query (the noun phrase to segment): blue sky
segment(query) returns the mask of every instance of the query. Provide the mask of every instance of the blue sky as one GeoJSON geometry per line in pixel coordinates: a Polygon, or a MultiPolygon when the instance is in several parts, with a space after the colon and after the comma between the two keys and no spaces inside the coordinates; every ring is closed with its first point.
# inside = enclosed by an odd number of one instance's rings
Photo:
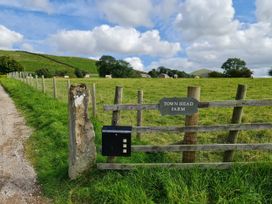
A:
{"type": "Polygon", "coordinates": [[[222,63],[230,57],[238,57],[244,59],[253,71],[255,76],[266,76],[272,64],[272,59],[270,55],[272,51],[272,0],[266,0],[141,0],[77,0],[73,1],[45,0],[0,0],[0,49],[10,50],[14,49],[62,55],[68,55],[88,57],[97,59],[103,55],[111,55],[119,59],[124,59],[131,63],[134,68],[147,71],[158,66],[164,66],[189,72],[202,68],[207,68],[219,71],[222,63]]]}

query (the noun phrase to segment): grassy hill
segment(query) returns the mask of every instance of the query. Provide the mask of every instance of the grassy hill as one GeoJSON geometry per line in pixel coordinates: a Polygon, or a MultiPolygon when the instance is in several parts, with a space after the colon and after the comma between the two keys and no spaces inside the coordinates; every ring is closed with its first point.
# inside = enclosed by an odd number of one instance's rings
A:
{"type": "Polygon", "coordinates": [[[191,75],[203,77],[208,77],[208,74],[213,71],[206,69],[199,69],[201,70],[197,70],[191,73],[191,75]]]}
{"type": "Polygon", "coordinates": [[[76,68],[86,71],[91,74],[97,75],[97,69],[95,64],[95,60],[87,59],[88,58],[73,57],[57,56],[42,54],[28,52],[22,51],[6,51],[0,50],[0,56],[9,56],[11,57],[23,65],[25,69],[25,71],[32,72],[36,71],[36,70],[41,68],[45,68],[49,69],[53,74],[57,71],[67,71],[68,75],[73,76],[74,76],[74,72],[76,68]]]}

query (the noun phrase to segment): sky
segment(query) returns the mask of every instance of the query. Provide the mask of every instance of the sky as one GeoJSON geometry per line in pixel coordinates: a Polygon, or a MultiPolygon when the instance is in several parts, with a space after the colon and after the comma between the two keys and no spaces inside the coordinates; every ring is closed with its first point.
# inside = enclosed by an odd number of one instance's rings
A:
{"type": "Polygon", "coordinates": [[[187,72],[191,72],[199,69],[206,68],[219,71],[222,64],[229,58],[240,58],[246,61],[248,67],[253,70],[255,77],[266,76],[272,64],[272,0],[132,0],[31,0],[0,0],[0,49],[9,50],[22,50],[59,55],[76,56],[98,59],[103,55],[110,55],[118,59],[123,59],[129,62],[135,69],[147,71],[162,66],[187,72]]]}

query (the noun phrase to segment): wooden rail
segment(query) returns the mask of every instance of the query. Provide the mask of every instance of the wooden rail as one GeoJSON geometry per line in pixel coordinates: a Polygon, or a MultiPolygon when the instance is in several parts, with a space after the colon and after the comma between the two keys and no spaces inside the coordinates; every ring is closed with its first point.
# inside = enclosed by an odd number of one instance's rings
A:
{"type": "Polygon", "coordinates": [[[132,170],[140,167],[145,168],[172,168],[184,169],[197,168],[195,167],[202,169],[227,169],[233,167],[233,166],[255,164],[254,162],[219,162],[215,163],[127,163],[129,164],[122,163],[124,164],[116,163],[97,163],[97,168],[103,170],[132,170]]]}
{"type": "Polygon", "coordinates": [[[133,131],[137,133],[140,132],[140,133],[155,132],[206,132],[225,131],[244,130],[261,130],[272,129],[272,123],[247,123],[243,124],[224,124],[220,125],[202,126],[185,126],[181,127],[167,126],[169,127],[161,126],[139,126],[133,127],[133,131]]]}
{"type": "MultiPolygon", "coordinates": [[[[231,107],[253,106],[272,106],[272,99],[265,99],[263,100],[235,100],[221,101],[203,102],[199,102],[198,107],[199,108],[226,107],[226,108],[231,107]]],[[[158,110],[159,108],[159,104],[116,104],[114,105],[104,105],[104,110],[107,111],[127,110],[132,110],[130,111],[139,110],[158,110]]]]}
{"type": "Polygon", "coordinates": [[[152,153],[159,152],[172,152],[193,151],[218,151],[239,150],[272,150],[272,143],[262,143],[260,144],[212,144],[192,145],[132,145],[132,151],[135,152],[148,152],[152,153]]]}

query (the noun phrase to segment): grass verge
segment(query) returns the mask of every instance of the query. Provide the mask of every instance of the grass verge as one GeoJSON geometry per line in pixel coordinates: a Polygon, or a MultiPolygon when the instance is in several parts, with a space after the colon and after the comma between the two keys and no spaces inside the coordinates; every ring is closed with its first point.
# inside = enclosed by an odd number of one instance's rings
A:
{"type": "MultiPolygon", "coordinates": [[[[237,166],[228,170],[202,170],[198,169],[184,170],[154,169],[140,169],[133,171],[117,172],[119,171],[101,171],[95,170],[87,173],[81,177],[74,181],[70,181],[67,174],[68,166],[67,160],[68,156],[68,149],[67,104],[60,102],[49,97],[18,81],[7,79],[1,79],[1,83],[13,99],[16,105],[23,113],[28,123],[35,130],[26,145],[27,154],[34,166],[37,172],[38,180],[41,185],[44,195],[50,198],[55,203],[170,203],[272,203],[272,168],[267,164],[262,164],[243,166],[237,166]]],[[[129,160],[132,162],[155,161],[156,157],[163,157],[163,155],[154,155],[135,155],[129,160]]],[[[100,132],[101,128],[101,123],[94,121],[97,136],[96,141],[99,145],[101,136],[100,132]]],[[[99,160],[103,160],[100,155],[99,160]]]]}

